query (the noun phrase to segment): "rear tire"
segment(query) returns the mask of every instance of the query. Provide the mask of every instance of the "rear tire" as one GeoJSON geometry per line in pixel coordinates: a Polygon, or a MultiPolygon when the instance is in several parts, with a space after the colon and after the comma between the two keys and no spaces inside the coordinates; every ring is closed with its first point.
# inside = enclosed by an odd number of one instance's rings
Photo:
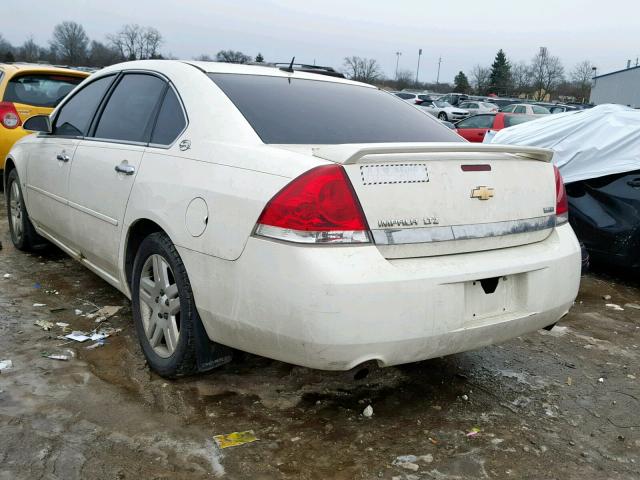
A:
{"type": "Polygon", "coordinates": [[[29,218],[24,201],[17,170],[13,168],[7,177],[6,190],[6,201],[10,235],[12,242],[17,249],[24,251],[31,251],[37,247],[44,244],[45,240],[37,234],[29,218]]]}
{"type": "Polygon", "coordinates": [[[141,346],[150,368],[162,376],[170,378],[193,374],[198,371],[197,354],[198,335],[206,335],[203,328],[199,328],[201,321],[197,312],[189,279],[184,265],[174,245],[164,231],[151,234],[142,241],[134,260],[131,289],[134,321],[141,346]]]}
{"type": "Polygon", "coordinates": [[[443,121],[448,121],[448,118],[446,113],[445,112],[441,112],[438,114],[438,118],[443,121]]]}

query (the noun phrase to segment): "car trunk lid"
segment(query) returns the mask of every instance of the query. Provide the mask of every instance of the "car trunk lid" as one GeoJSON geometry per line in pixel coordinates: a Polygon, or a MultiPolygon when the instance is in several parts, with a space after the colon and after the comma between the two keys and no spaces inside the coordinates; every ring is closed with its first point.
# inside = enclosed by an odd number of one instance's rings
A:
{"type": "Polygon", "coordinates": [[[313,155],[343,165],[358,197],[377,246],[386,258],[401,258],[451,254],[496,249],[541,241],[548,236],[555,225],[556,192],[553,168],[549,163],[553,151],[540,148],[458,143],[419,144],[361,144],[317,146],[312,148],[313,155]]]}

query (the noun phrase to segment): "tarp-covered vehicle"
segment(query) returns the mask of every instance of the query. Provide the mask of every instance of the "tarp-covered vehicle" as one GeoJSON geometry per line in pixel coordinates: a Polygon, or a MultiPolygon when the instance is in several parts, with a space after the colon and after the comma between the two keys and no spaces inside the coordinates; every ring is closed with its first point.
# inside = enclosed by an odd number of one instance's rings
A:
{"type": "Polygon", "coordinates": [[[625,267],[640,268],[640,111],[619,105],[601,105],[588,110],[573,111],[544,117],[533,121],[502,130],[490,139],[491,143],[522,145],[550,148],[555,152],[553,160],[560,170],[564,180],[569,201],[570,222],[580,240],[584,243],[592,259],[625,267]]]}

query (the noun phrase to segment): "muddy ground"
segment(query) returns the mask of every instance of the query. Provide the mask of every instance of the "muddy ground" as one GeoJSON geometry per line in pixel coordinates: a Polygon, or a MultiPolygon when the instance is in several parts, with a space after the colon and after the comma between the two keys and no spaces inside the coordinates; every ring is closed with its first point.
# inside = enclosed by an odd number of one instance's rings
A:
{"type": "Polygon", "coordinates": [[[639,282],[595,273],[583,277],[581,292],[571,313],[552,332],[536,332],[495,347],[383,370],[374,366],[349,372],[319,372],[249,355],[206,375],[174,381],[164,380],[149,371],[138,346],[126,298],[53,247],[32,256],[14,250],[8,237],[3,203],[0,236],[5,248],[0,253],[0,360],[12,359],[14,368],[0,372],[0,479],[198,479],[221,477],[232,479],[394,479],[640,479],[640,310],[624,304],[640,304],[639,282]],[[108,339],[106,346],[88,351],[83,344],[62,345],[60,326],[46,332],[33,323],[40,320],[69,323],[72,329],[85,330],[95,327],[95,320],[76,314],[75,309],[91,312],[96,306],[119,305],[124,307],[109,323],[123,331],[108,339]],[[259,441],[221,450],[212,441],[214,435],[253,429],[259,441]],[[63,352],[70,348],[76,357],[66,362],[44,358],[41,352],[63,352]],[[371,419],[361,415],[367,405],[374,407],[371,419]],[[617,303],[625,310],[614,310],[605,303],[617,303]]]}

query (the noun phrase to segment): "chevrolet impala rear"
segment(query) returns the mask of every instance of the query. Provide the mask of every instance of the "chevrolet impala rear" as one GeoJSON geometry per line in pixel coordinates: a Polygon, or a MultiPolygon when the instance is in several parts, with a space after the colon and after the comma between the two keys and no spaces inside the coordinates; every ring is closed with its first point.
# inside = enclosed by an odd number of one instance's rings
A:
{"type": "MultiPolygon", "coordinates": [[[[328,81],[209,73],[213,81],[227,95],[265,145],[265,159],[279,165],[283,154],[302,171],[272,194],[257,219],[251,235],[225,281],[236,289],[235,302],[220,304],[220,295],[200,294],[199,307],[208,330],[222,343],[288,362],[323,369],[349,369],[370,359],[389,366],[479,348],[550,326],[567,313],[577,295],[580,272],[580,247],[567,221],[567,200],[559,173],[550,162],[550,150],[469,144],[427,115],[376,89],[328,81]]],[[[206,275],[215,273],[202,264],[198,269],[206,275]]]]}

